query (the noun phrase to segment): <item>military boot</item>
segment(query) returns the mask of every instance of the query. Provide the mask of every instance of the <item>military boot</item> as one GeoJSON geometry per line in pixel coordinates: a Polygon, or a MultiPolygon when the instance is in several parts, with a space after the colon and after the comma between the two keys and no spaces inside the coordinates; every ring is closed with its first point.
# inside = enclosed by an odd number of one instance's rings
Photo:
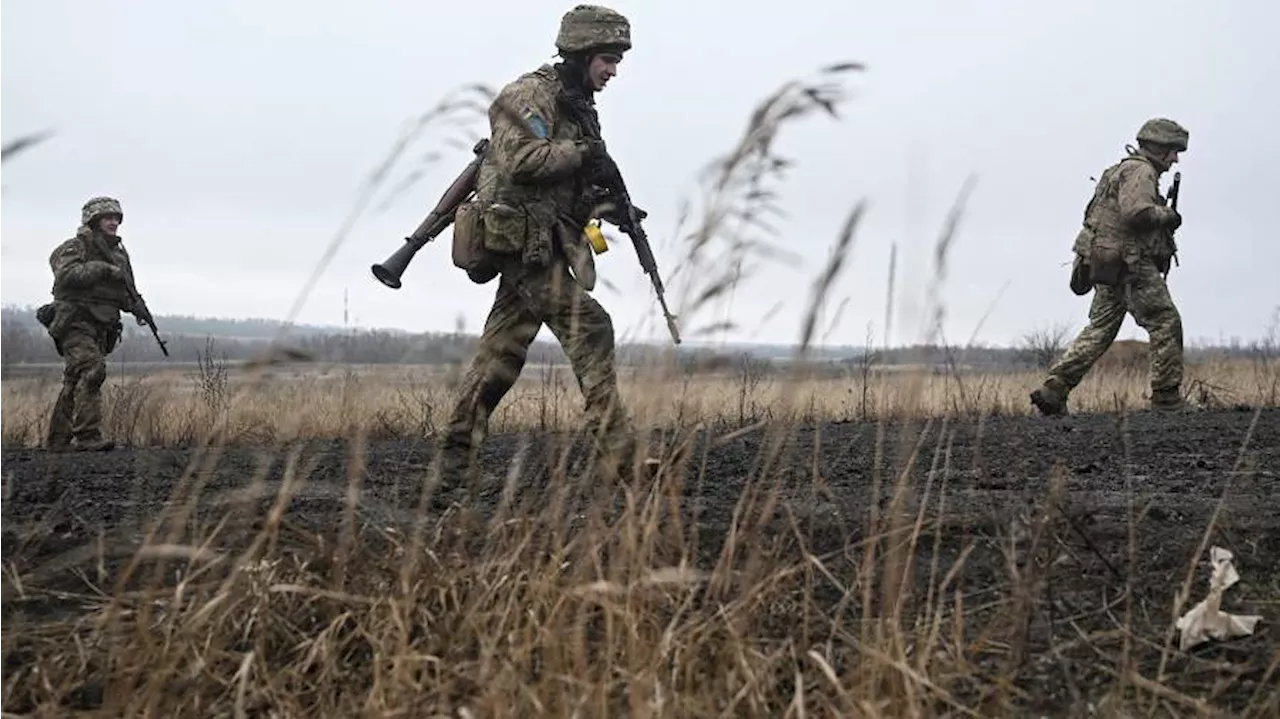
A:
{"type": "Polygon", "coordinates": [[[73,442],[72,447],[77,451],[111,451],[116,447],[115,442],[97,435],[96,437],[80,438],[76,438],[73,442]]]}
{"type": "Polygon", "coordinates": [[[59,396],[51,416],[47,431],[44,446],[48,451],[70,451],[73,437],[68,409],[68,398],[65,391],[59,396]]]}
{"type": "Polygon", "coordinates": [[[1067,405],[1068,391],[1057,378],[1050,378],[1043,383],[1043,385],[1030,393],[1031,402],[1045,416],[1067,415],[1067,405]]]}
{"type": "Polygon", "coordinates": [[[472,447],[453,440],[446,434],[437,444],[437,458],[432,467],[439,470],[439,482],[431,498],[431,506],[441,509],[454,504],[465,504],[470,494],[469,490],[476,480],[477,466],[472,447]]]}
{"type": "Polygon", "coordinates": [[[1175,413],[1194,411],[1194,407],[1185,401],[1178,387],[1161,390],[1153,390],[1150,401],[1150,406],[1153,411],[1175,413]]]}
{"type": "Polygon", "coordinates": [[[46,450],[54,452],[64,452],[72,449],[72,439],[70,435],[56,432],[51,432],[47,435],[44,446],[46,450]]]}

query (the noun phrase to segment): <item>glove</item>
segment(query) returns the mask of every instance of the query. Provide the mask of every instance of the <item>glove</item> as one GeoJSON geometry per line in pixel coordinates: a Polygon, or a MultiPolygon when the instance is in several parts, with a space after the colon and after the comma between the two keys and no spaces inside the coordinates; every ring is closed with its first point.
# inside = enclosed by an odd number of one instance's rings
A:
{"type": "MultiPolygon", "coordinates": [[[[616,205],[608,211],[599,215],[600,218],[618,227],[623,227],[629,224],[629,219],[620,207],[616,205]]],[[[637,221],[643,221],[648,214],[640,208],[633,205],[635,216],[637,221]]],[[[605,201],[612,201],[612,199],[605,196],[605,201]]]]}
{"type": "Polygon", "coordinates": [[[604,142],[598,139],[584,139],[577,142],[582,154],[581,176],[589,183],[601,181],[606,177],[608,168],[608,157],[604,142]]]}
{"type": "Polygon", "coordinates": [[[603,140],[598,138],[584,138],[576,142],[583,154],[584,165],[591,162],[597,162],[607,155],[607,151],[606,146],[603,140]]]}
{"type": "Polygon", "coordinates": [[[1180,213],[1173,209],[1166,207],[1161,219],[1161,224],[1169,230],[1175,230],[1179,228],[1182,223],[1182,219],[1180,213]]]}
{"type": "Polygon", "coordinates": [[[96,281],[114,280],[118,281],[123,279],[123,274],[119,267],[110,263],[98,260],[94,260],[87,263],[92,269],[92,273],[96,281]]]}

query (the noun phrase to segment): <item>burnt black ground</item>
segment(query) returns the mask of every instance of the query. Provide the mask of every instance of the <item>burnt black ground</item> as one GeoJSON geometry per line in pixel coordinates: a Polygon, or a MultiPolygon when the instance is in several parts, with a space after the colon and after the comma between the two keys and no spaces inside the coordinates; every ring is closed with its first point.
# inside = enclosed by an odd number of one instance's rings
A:
{"type": "MultiPolygon", "coordinates": [[[[1264,615],[1256,636],[1198,646],[1169,660],[1167,684],[1191,696],[1237,711],[1277,676],[1265,676],[1280,650],[1280,410],[1206,412],[1183,415],[1080,415],[1059,419],[1015,417],[887,426],[879,471],[889,483],[911,443],[921,443],[912,474],[919,489],[938,452],[950,453],[939,559],[944,570],[972,543],[959,584],[976,625],[1008,615],[1009,583],[1005,552],[1024,519],[1043,504],[1055,465],[1068,474],[1061,514],[1046,583],[1036,588],[1027,637],[1029,656],[1018,676],[1031,705],[1057,714],[1109,682],[1120,639],[1079,642],[1080,632],[1106,632],[1123,623],[1125,582],[1133,586],[1132,623],[1137,670],[1154,678],[1174,599],[1221,496],[1228,492],[1210,542],[1231,550],[1242,581],[1226,593],[1227,611],[1264,615]],[[1128,550],[1130,498],[1125,486],[1132,486],[1136,563],[1128,550]]],[[[89,566],[86,547],[101,533],[127,550],[141,539],[144,523],[160,512],[194,454],[188,449],[121,449],[105,454],[50,454],[36,450],[4,451],[3,560],[34,585],[67,585],[72,566],[89,566]]],[[[872,495],[878,425],[846,423],[794,429],[782,438],[780,465],[766,468],[767,486],[778,486],[810,550],[851,580],[862,551],[844,549],[862,536],[870,506],[887,504],[872,495]]],[[[733,509],[762,470],[758,464],[769,432],[757,429],[715,446],[695,445],[684,489],[683,514],[696,519],[701,542],[698,563],[709,568],[731,526],[733,509]]],[[[428,441],[368,442],[362,502],[365,513],[387,523],[410,513],[409,501],[432,454],[428,441]]],[[[306,443],[299,460],[316,462],[304,489],[289,507],[290,520],[324,532],[337,528],[347,484],[349,447],[342,441],[306,443]]],[[[224,449],[203,492],[210,499],[247,486],[262,462],[269,462],[268,481],[281,479],[286,453],[235,447],[224,449]]],[[[529,437],[495,435],[487,441],[481,463],[496,479],[473,496],[480,512],[495,505],[507,464],[529,437]]],[[[800,553],[786,514],[781,512],[757,531],[784,552],[800,553]]],[[[4,618],[8,632],[43,612],[15,601],[6,572],[4,618]]],[[[917,592],[923,597],[935,536],[926,530],[917,549],[917,592]]],[[[1207,550],[1196,567],[1188,608],[1205,595],[1208,572],[1207,550]]],[[[525,498],[537,498],[545,472],[519,488],[525,498]]],[[[208,501],[198,516],[217,518],[227,509],[208,501]]],[[[829,587],[814,598],[833,606],[840,596],[829,587]]],[[[934,516],[940,483],[934,485],[927,516],[934,516]]],[[[784,636],[793,624],[781,617],[774,630],[784,636]]],[[[242,506],[238,515],[247,521],[261,514],[242,506]]],[[[987,668],[994,672],[1002,659],[992,657],[987,668]]]]}

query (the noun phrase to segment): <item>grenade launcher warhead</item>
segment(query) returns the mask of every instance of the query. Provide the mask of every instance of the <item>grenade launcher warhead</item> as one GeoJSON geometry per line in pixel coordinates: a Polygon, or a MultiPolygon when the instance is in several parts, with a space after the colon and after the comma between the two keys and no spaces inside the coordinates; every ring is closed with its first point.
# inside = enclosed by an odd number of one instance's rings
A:
{"type": "Polygon", "coordinates": [[[423,220],[410,236],[405,238],[405,244],[382,263],[372,265],[371,270],[376,279],[392,289],[401,288],[401,276],[419,250],[434,239],[454,221],[457,208],[471,197],[475,190],[480,167],[487,154],[490,141],[486,138],[479,141],[473,148],[474,158],[463,170],[441,197],[436,205],[423,220]]]}

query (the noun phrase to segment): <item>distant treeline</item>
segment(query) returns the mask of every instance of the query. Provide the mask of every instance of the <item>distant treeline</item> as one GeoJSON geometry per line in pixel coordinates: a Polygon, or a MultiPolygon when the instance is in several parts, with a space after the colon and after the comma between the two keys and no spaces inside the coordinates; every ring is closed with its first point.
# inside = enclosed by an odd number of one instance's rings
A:
{"type": "MultiPolygon", "coordinates": [[[[391,329],[351,329],[330,326],[292,325],[278,345],[319,362],[366,364],[414,364],[445,365],[468,361],[479,339],[471,334],[434,332],[414,333],[391,329]]],[[[1027,346],[950,348],[931,346],[913,346],[866,350],[859,346],[823,347],[809,354],[808,361],[836,371],[853,371],[870,366],[917,365],[945,371],[953,367],[980,370],[1008,370],[1035,366],[1039,360],[1027,346]]],[[[242,361],[265,356],[283,324],[274,320],[203,318],[170,315],[156,317],[170,354],[167,362],[196,362],[202,359],[242,361]]],[[[794,347],[741,344],[714,348],[684,345],[674,354],[687,370],[709,371],[764,372],[794,356],[794,347]]],[[[8,306],[1,310],[0,362],[6,367],[21,364],[60,362],[51,340],[35,319],[33,307],[8,306]]],[[[116,362],[166,362],[147,327],[138,327],[130,315],[123,315],[124,338],[111,357],[116,362]]],[[[673,359],[674,347],[655,344],[622,344],[618,349],[619,365],[648,365],[673,359]]],[[[528,363],[563,365],[569,361],[555,342],[536,341],[529,351],[528,363]]],[[[1248,356],[1258,349],[1237,342],[1227,347],[1188,349],[1191,360],[1209,355],[1248,356]]]]}

